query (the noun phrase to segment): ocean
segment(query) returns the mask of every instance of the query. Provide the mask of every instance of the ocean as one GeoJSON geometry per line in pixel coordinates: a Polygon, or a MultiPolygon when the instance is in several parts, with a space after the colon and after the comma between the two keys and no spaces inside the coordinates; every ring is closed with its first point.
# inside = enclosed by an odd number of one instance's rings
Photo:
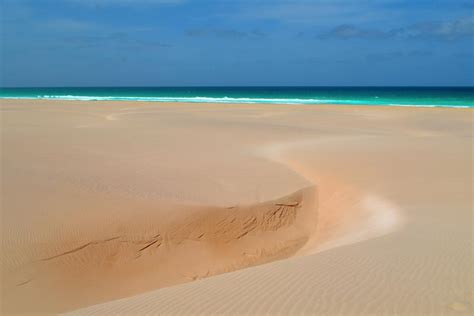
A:
{"type": "Polygon", "coordinates": [[[196,102],[219,103],[270,103],[293,104],[338,104],[361,105],[408,106],[431,107],[456,107],[467,108],[474,107],[474,87],[74,87],[46,88],[0,88],[0,98],[37,99],[81,100],[90,101],[115,101],[119,100],[134,101],[167,102],[196,102]]]}

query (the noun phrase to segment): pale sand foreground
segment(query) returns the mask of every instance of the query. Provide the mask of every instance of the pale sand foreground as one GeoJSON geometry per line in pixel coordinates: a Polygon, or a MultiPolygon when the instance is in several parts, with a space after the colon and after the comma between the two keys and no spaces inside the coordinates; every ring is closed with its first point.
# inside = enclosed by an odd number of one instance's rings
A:
{"type": "Polygon", "coordinates": [[[187,104],[3,100],[1,105],[2,169],[2,313],[55,313],[76,310],[73,314],[380,314],[472,314],[474,301],[473,285],[472,159],[473,111],[468,109],[441,109],[328,106],[187,104]],[[262,263],[267,264],[222,274],[262,263]]]}

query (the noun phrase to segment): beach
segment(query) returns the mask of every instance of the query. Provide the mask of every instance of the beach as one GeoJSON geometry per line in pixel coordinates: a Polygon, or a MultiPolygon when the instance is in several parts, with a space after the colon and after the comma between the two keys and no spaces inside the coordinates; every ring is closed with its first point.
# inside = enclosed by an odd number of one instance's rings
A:
{"type": "Polygon", "coordinates": [[[473,109],[337,105],[229,104],[104,101],[24,100],[1,99],[2,278],[2,314],[138,315],[145,314],[223,314],[234,315],[313,314],[324,315],[347,314],[440,314],[472,314],[474,306],[473,273],[472,167],[473,109]]]}

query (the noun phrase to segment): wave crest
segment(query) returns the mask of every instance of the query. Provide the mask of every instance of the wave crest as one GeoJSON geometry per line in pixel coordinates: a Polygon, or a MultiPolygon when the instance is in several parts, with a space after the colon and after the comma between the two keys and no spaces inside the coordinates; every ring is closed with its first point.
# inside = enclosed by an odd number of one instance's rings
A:
{"type": "Polygon", "coordinates": [[[32,97],[0,97],[0,99],[4,98],[9,99],[50,99],[65,100],[88,101],[131,101],[154,102],[172,102],[195,103],[226,103],[249,104],[336,104],[359,105],[374,105],[397,106],[428,107],[442,107],[465,108],[471,108],[467,105],[451,105],[447,104],[443,105],[419,104],[405,104],[383,103],[378,99],[377,103],[367,100],[328,99],[321,99],[309,98],[305,99],[297,98],[254,98],[218,97],[206,97],[202,96],[188,97],[159,97],[137,96],[91,96],[69,95],[39,95],[32,97]]]}

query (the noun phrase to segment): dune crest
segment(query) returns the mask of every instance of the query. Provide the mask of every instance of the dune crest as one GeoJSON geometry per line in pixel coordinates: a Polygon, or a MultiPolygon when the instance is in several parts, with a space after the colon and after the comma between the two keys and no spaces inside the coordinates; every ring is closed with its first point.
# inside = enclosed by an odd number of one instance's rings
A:
{"type": "MultiPolygon", "coordinates": [[[[318,211],[319,217],[319,223],[307,243],[298,251],[296,255],[306,255],[319,252],[333,248],[354,243],[381,236],[395,231],[403,226],[403,216],[399,207],[382,196],[367,191],[357,187],[344,178],[337,175],[319,171],[309,164],[304,162],[305,151],[309,147],[315,147],[322,143],[327,143],[329,140],[309,139],[291,142],[271,144],[255,151],[257,155],[278,163],[298,174],[312,184],[318,187],[318,198],[320,202],[318,211]]],[[[338,138],[334,136],[333,140],[338,138]]]]}

